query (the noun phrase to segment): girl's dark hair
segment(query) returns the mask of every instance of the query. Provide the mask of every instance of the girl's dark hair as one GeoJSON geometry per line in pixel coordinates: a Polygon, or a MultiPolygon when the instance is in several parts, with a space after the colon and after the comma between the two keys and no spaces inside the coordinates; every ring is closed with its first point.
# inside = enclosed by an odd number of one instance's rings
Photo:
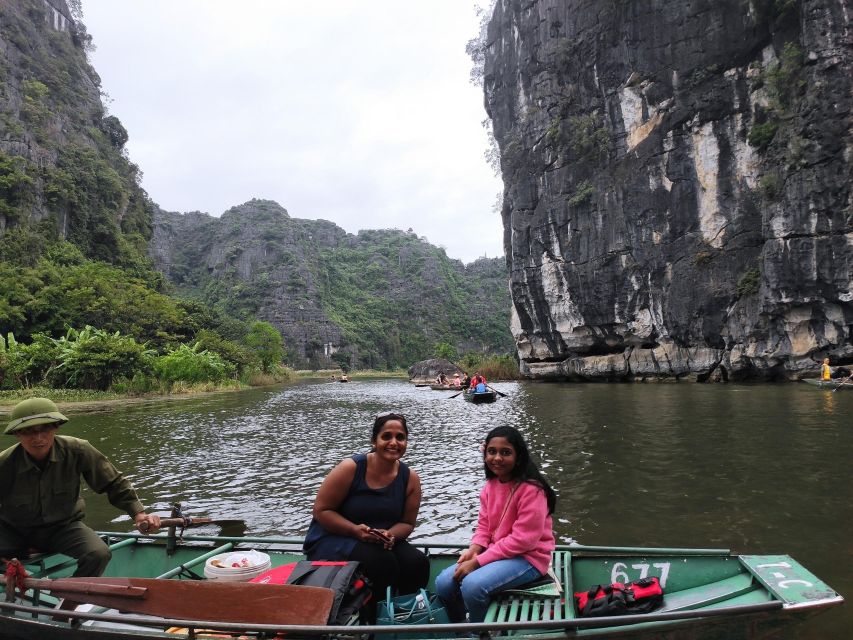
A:
{"type": "Polygon", "coordinates": [[[391,420],[396,420],[400,421],[405,432],[408,436],[407,420],[403,414],[392,412],[384,412],[376,415],[373,425],[371,440],[371,442],[375,440],[386,423],[391,420]]]}
{"type": "Polygon", "coordinates": [[[513,480],[530,482],[541,487],[545,493],[549,515],[554,513],[556,502],[556,494],[530,457],[529,449],[521,433],[515,428],[508,426],[500,426],[491,430],[485,438],[483,455],[484,459],[485,478],[493,478],[497,476],[485,464],[486,449],[491,439],[498,437],[503,437],[511,444],[516,453],[516,463],[511,472],[511,476],[513,480]]]}

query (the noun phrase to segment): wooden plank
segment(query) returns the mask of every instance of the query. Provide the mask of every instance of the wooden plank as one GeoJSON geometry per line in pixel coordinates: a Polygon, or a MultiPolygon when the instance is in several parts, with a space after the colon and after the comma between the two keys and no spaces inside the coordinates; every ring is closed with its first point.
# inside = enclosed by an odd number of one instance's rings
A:
{"type": "Polygon", "coordinates": [[[100,578],[67,578],[48,582],[61,583],[50,588],[52,595],[123,611],[169,618],[205,621],[284,625],[326,625],[334,597],[332,589],[292,585],[276,585],[240,582],[168,580],[137,578],[100,578]],[[144,598],[130,598],[123,596],[104,594],[80,594],[79,587],[89,584],[112,585],[125,588],[142,588],[146,590],[144,598]]]}

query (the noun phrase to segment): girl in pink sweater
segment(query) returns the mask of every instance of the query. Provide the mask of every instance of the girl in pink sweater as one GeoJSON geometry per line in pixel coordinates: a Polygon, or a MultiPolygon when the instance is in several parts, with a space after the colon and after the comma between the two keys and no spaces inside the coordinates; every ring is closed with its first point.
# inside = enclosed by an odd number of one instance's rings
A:
{"type": "Polygon", "coordinates": [[[493,594],[533,581],[547,572],[555,545],[551,515],[555,509],[556,495],[530,458],[528,447],[520,433],[512,427],[502,426],[494,429],[486,436],[483,457],[487,481],[481,492],[478,523],[470,547],[461,554],[455,566],[448,567],[436,579],[436,591],[444,602],[452,621],[463,621],[467,610],[470,622],[483,622],[493,594]]]}

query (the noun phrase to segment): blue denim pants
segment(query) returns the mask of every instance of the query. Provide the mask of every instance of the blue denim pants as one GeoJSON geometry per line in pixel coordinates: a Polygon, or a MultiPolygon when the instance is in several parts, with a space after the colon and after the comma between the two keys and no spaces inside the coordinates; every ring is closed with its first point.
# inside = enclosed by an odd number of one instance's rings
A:
{"type": "Polygon", "coordinates": [[[464,620],[466,609],[469,615],[470,622],[483,622],[493,594],[538,579],[542,574],[525,559],[519,558],[500,560],[484,565],[467,575],[459,584],[453,578],[456,565],[449,566],[437,576],[435,583],[436,591],[445,604],[451,621],[460,622],[464,620]]]}

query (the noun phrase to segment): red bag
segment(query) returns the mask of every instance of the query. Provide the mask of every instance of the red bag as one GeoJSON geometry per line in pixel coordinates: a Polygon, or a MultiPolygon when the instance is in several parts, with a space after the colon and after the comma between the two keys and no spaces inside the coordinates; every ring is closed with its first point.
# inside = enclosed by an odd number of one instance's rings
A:
{"type": "Polygon", "coordinates": [[[654,576],[632,582],[627,585],[620,583],[614,583],[610,585],[597,585],[585,592],[579,592],[574,594],[580,617],[611,616],[651,612],[663,603],[663,592],[658,577],[654,576]]]}
{"type": "Polygon", "coordinates": [[[629,613],[644,613],[652,611],[662,605],[663,601],[663,590],[657,576],[652,576],[630,583],[627,587],[627,601],[629,613]]]}

